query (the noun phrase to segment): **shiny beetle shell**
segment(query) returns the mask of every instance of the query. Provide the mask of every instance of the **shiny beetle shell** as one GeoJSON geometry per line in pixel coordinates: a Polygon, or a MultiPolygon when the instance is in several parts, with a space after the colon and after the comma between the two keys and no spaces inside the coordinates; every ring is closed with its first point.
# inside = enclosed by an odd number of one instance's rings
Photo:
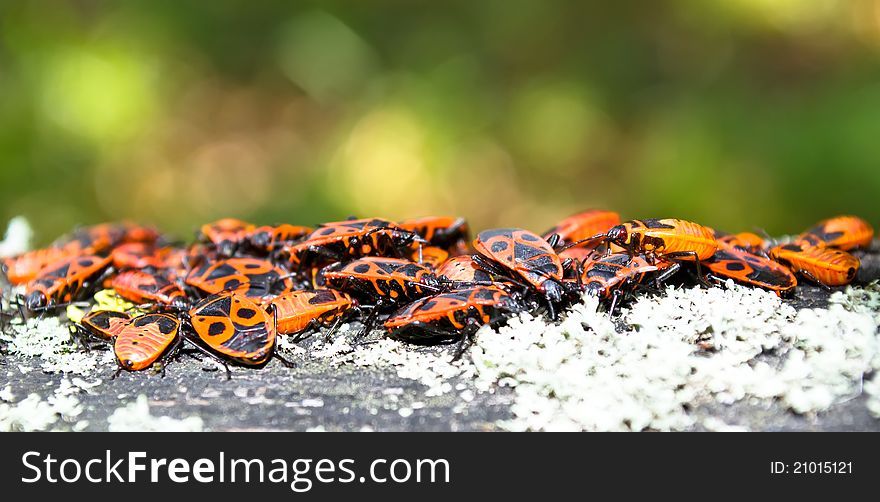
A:
{"type": "Polygon", "coordinates": [[[85,255],[66,258],[55,262],[41,270],[34,279],[27,284],[25,301],[28,309],[33,310],[74,300],[79,297],[87,283],[98,276],[111,262],[111,258],[92,255],[85,255]]]}
{"type": "Polygon", "coordinates": [[[422,239],[417,234],[387,220],[376,218],[369,219],[349,220],[322,224],[300,242],[284,248],[291,267],[297,270],[314,265],[316,261],[324,263],[368,256],[386,256],[399,257],[411,253],[413,243],[422,239]]]}
{"type": "Polygon", "coordinates": [[[279,296],[270,303],[277,317],[277,332],[284,335],[300,333],[305,330],[313,324],[324,326],[329,326],[352,308],[355,304],[353,299],[346,293],[330,289],[316,289],[295,291],[279,296]]]}
{"type": "Polygon", "coordinates": [[[733,279],[739,282],[768,289],[781,294],[791,290],[798,284],[795,275],[784,266],[772,260],[744,251],[742,246],[722,245],[710,259],[704,261],[700,264],[715,275],[720,277],[733,279]]]}
{"type": "Polygon", "coordinates": [[[95,336],[102,339],[112,339],[120,334],[125,327],[130,323],[132,318],[128,314],[120,312],[107,310],[98,310],[90,312],[83,316],[79,323],[86,331],[95,336]]]}
{"type": "Polygon", "coordinates": [[[132,371],[138,371],[150,367],[171,345],[177,339],[180,322],[177,318],[169,314],[156,313],[142,315],[134,318],[123,328],[116,338],[114,344],[114,352],[118,362],[122,368],[132,371]]]}
{"type": "Polygon", "coordinates": [[[598,234],[606,232],[613,227],[621,223],[620,217],[618,213],[604,210],[593,209],[574,214],[563,219],[555,226],[542,234],[545,239],[549,239],[554,234],[558,234],[564,242],[574,242],[586,239],[598,234]]]}
{"type": "Polygon", "coordinates": [[[654,257],[671,256],[684,261],[705,260],[709,258],[714,254],[718,247],[713,230],[693,222],[677,219],[646,219],[644,220],[630,220],[609,230],[605,236],[606,240],[625,249],[631,254],[639,254],[643,253],[654,257]]]}
{"type": "Polygon", "coordinates": [[[538,290],[545,293],[548,289],[548,284],[559,284],[563,277],[563,270],[560,258],[546,240],[533,233],[526,230],[513,228],[502,228],[484,231],[480,233],[473,243],[474,248],[482,255],[515,272],[538,290]]]}
{"type": "Polygon", "coordinates": [[[172,252],[172,248],[156,248],[151,244],[140,242],[132,242],[119,245],[112,250],[111,255],[114,268],[118,270],[133,269],[142,269],[147,268],[160,269],[165,267],[169,256],[172,252]]]}
{"type": "Polygon", "coordinates": [[[794,274],[799,274],[826,286],[840,286],[848,284],[856,277],[860,264],[859,259],[848,253],[839,249],[807,246],[796,243],[791,243],[777,246],[771,249],[769,253],[770,258],[789,267],[794,274]]]}
{"type": "Polygon", "coordinates": [[[200,289],[210,294],[217,294],[225,291],[238,293],[250,298],[262,300],[293,288],[293,283],[285,270],[278,267],[268,260],[256,258],[231,258],[212,263],[206,263],[199,267],[192,269],[185,279],[186,284],[200,289]]]}
{"type": "Polygon", "coordinates": [[[411,261],[424,265],[432,270],[436,270],[438,268],[448,260],[450,255],[448,251],[438,246],[425,246],[412,252],[410,256],[411,261]]]}
{"type": "Polygon", "coordinates": [[[247,239],[249,243],[253,248],[266,252],[271,252],[284,246],[291,245],[300,240],[315,230],[310,227],[286,224],[281,224],[274,226],[262,226],[256,228],[248,234],[247,239]]]}
{"type": "Polygon", "coordinates": [[[874,231],[870,224],[860,218],[853,216],[839,216],[824,220],[802,234],[799,239],[804,240],[815,239],[821,241],[826,247],[833,247],[845,250],[868,247],[873,239],[874,231]]]}
{"type": "Polygon", "coordinates": [[[713,229],[712,232],[720,248],[729,247],[734,247],[752,253],[762,253],[767,245],[765,239],[751,232],[742,232],[734,234],[730,234],[713,229]]]}
{"type": "Polygon", "coordinates": [[[436,275],[428,267],[403,259],[376,257],[364,257],[351,262],[334,264],[324,269],[321,274],[326,284],[331,288],[389,299],[393,301],[414,299],[439,290],[439,282],[436,275]]]}
{"type": "Polygon", "coordinates": [[[277,331],[273,316],[256,303],[244,296],[225,292],[208,297],[189,311],[189,315],[191,326],[204,344],[217,353],[245,365],[262,365],[273,355],[277,331]]]}
{"type": "Polygon", "coordinates": [[[407,220],[399,222],[400,227],[417,234],[433,246],[435,246],[449,250],[454,248],[460,243],[466,243],[468,239],[469,228],[465,218],[447,216],[431,216],[407,220]]]}
{"type": "Polygon", "coordinates": [[[520,304],[503,289],[492,286],[479,286],[472,288],[462,289],[420,299],[404,307],[389,317],[384,324],[391,336],[410,341],[428,340],[438,338],[455,338],[463,335],[462,330],[469,326],[473,329],[481,325],[493,323],[521,310],[520,304]]]}
{"type": "Polygon", "coordinates": [[[449,259],[437,269],[436,274],[440,277],[450,282],[466,283],[481,282],[479,283],[495,282],[496,278],[488,272],[481,269],[473,259],[472,255],[459,255],[449,259]]]}
{"type": "Polygon", "coordinates": [[[212,243],[216,248],[219,254],[224,257],[230,257],[255,229],[254,225],[235,218],[225,218],[203,225],[200,230],[200,240],[212,243]]]}
{"type": "Polygon", "coordinates": [[[669,263],[659,261],[654,264],[650,263],[641,256],[630,256],[624,253],[618,253],[596,258],[585,263],[581,280],[584,291],[602,298],[610,298],[615,290],[619,289],[630,290],[640,283],[648,273],[655,272],[670,265],[669,263]]]}
{"type": "Polygon", "coordinates": [[[76,253],[60,248],[49,247],[51,248],[33,250],[13,257],[5,258],[2,261],[3,271],[6,276],[8,281],[13,285],[19,285],[24,284],[34,279],[44,268],[61,260],[76,256],[76,253]]]}
{"type": "Polygon", "coordinates": [[[180,309],[185,308],[188,302],[185,292],[178,284],[170,280],[163,275],[156,273],[151,273],[139,270],[129,270],[118,274],[111,279],[110,286],[123,298],[138,304],[147,303],[155,303],[180,309]]]}

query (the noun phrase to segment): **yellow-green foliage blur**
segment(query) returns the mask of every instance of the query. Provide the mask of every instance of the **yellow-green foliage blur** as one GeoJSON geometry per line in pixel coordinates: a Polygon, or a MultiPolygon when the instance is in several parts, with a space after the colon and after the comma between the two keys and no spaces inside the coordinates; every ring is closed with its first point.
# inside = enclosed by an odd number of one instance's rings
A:
{"type": "Polygon", "coordinates": [[[307,224],[354,215],[396,218],[434,214],[464,215],[477,227],[520,226],[540,232],[573,211],[590,207],[614,208],[627,217],[682,217],[732,231],[762,228],[772,233],[797,232],[816,220],[839,213],[856,213],[877,225],[880,214],[880,0],[695,0],[587,2],[506,1],[428,2],[389,1],[131,2],[3,1],[0,16],[0,217],[27,216],[44,242],[76,225],[125,218],[154,223],[187,239],[201,222],[232,215],[259,223],[289,222],[307,224]]]}

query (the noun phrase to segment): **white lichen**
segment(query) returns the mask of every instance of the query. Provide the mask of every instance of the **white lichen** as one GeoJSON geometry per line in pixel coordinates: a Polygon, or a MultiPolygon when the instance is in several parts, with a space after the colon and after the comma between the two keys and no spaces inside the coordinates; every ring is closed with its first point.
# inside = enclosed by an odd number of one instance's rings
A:
{"type": "MultiPolygon", "coordinates": [[[[515,387],[516,397],[512,410],[516,418],[501,425],[513,430],[677,430],[693,428],[699,419],[690,411],[704,404],[729,404],[746,399],[778,400],[798,414],[826,410],[857,393],[864,373],[877,369],[878,339],[877,302],[864,301],[865,290],[853,287],[835,299],[827,309],[795,310],[770,293],[729,283],[719,288],[666,289],[665,295],[639,298],[621,316],[628,329],[618,332],[606,314],[596,311],[597,301],[589,297],[572,309],[558,326],[524,314],[496,332],[484,327],[472,356],[476,367],[478,388],[489,392],[496,384],[515,387]],[[774,353],[782,363],[770,365],[764,353],[774,353]]],[[[720,429],[719,422],[703,422],[705,429],[720,429]]]]}
{"type": "Polygon", "coordinates": [[[15,402],[15,395],[12,391],[11,385],[6,385],[0,392],[0,401],[11,402],[15,402]]]}
{"type": "Polygon", "coordinates": [[[82,375],[92,374],[98,366],[105,367],[114,361],[112,351],[102,350],[85,351],[75,343],[71,334],[69,324],[63,322],[57,317],[30,318],[26,323],[20,324],[15,323],[10,325],[11,336],[6,336],[8,352],[30,358],[38,358],[43,371],[51,373],[66,373],[82,375]]]}
{"type": "Polygon", "coordinates": [[[386,338],[369,343],[353,345],[346,339],[340,337],[325,345],[318,343],[312,354],[313,357],[329,357],[333,364],[351,364],[361,367],[377,367],[394,369],[398,377],[418,381],[427,387],[426,396],[438,396],[452,391],[451,379],[456,377],[469,378],[473,377],[473,367],[466,360],[452,361],[452,355],[416,350],[412,345],[386,338]]]}
{"type": "Polygon", "coordinates": [[[35,393],[31,393],[24,399],[16,403],[11,385],[7,385],[0,394],[0,399],[6,403],[0,403],[0,431],[14,431],[65,430],[77,430],[77,417],[83,413],[84,409],[77,395],[88,391],[98,385],[100,381],[89,383],[77,378],[72,379],[62,378],[50,397],[44,399],[35,393]]]}
{"type": "MultiPolygon", "coordinates": [[[[727,424],[717,418],[692,411],[708,405],[728,405],[744,401],[766,407],[776,401],[796,413],[807,414],[827,410],[859,395],[864,374],[880,369],[880,288],[875,284],[834,293],[827,308],[797,310],[769,292],[728,282],[719,288],[667,288],[663,295],[640,297],[622,312],[623,331],[601,310],[596,299],[588,297],[568,311],[557,325],[524,313],[497,330],[481,328],[476,344],[462,361],[451,362],[449,354],[421,350],[387,338],[359,346],[341,335],[328,343],[316,342],[308,356],[331,359],[332,363],[394,369],[399,377],[419,381],[428,387],[427,396],[446,394],[455,388],[464,404],[474,400],[475,392],[492,393],[501,385],[514,388],[513,419],[499,425],[512,430],[687,430],[699,425],[708,430],[746,430],[748,426],[727,424]]],[[[870,407],[880,409],[880,385],[865,382],[870,407]]],[[[394,408],[398,404],[397,394],[386,388],[383,397],[394,408]]],[[[407,415],[412,406],[399,409],[407,415]]]]}
{"type": "Polygon", "coordinates": [[[147,397],[141,393],[134,402],[116,409],[108,419],[108,430],[112,432],[134,431],[143,432],[199,432],[205,429],[201,417],[194,416],[178,419],[166,416],[154,416],[150,413],[150,409],[147,397]]]}
{"type": "Polygon", "coordinates": [[[32,393],[18,403],[12,404],[0,403],[0,431],[25,431],[25,432],[46,430],[60,418],[53,405],[42,399],[37,393],[32,393]]]}

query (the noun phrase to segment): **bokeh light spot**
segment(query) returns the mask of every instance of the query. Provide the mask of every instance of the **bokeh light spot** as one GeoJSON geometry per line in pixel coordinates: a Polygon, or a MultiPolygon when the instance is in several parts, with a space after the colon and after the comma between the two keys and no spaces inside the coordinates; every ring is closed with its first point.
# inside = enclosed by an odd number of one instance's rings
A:
{"type": "Polygon", "coordinates": [[[519,93],[513,103],[511,126],[516,142],[532,160],[541,160],[535,163],[536,168],[555,169],[568,165],[588,149],[591,139],[599,139],[603,117],[600,111],[585,92],[572,84],[562,82],[534,85],[519,93]]]}
{"type": "Polygon", "coordinates": [[[434,192],[428,167],[429,161],[425,146],[425,131],[414,115],[406,109],[389,107],[377,109],[363,117],[355,126],[342,148],[338,161],[339,167],[334,170],[330,181],[336,188],[332,191],[343,207],[354,207],[363,214],[375,214],[387,217],[418,213],[431,206],[434,192]]]}
{"type": "Polygon", "coordinates": [[[375,63],[375,56],[372,50],[357,33],[339,19],[325,12],[315,11],[298,16],[282,29],[282,38],[278,51],[279,64],[288,77],[312,96],[320,100],[341,96],[363,85],[365,79],[372,73],[375,63]]]}
{"type": "Polygon", "coordinates": [[[155,80],[155,69],[140,56],[119,51],[78,48],[61,52],[47,64],[42,91],[42,106],[46,115],[59,125],[96,142],[129,138],[143,127],[153,111],[155,98],[153,87],[155,80]]]}

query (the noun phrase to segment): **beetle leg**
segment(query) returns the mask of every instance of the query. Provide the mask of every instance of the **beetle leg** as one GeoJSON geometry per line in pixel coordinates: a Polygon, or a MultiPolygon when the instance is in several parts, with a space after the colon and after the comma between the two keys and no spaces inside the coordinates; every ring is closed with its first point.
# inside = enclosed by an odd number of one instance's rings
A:
{"type": "Polygon", "coordinates": [[[566,294],[578,293],[582,293],[584,285],[582,276],[584,271],[583,263],[578,260],[573,260],[575,279],[574,283],[563,281],[562,283],[566,290],[566,294]]]}
{"type": "Polygon", "coordinates": [[[301,275],[304,268],[307,268],[315,258],[322,257],[326,258],[332,261],[340,261],[342,258],[340,254],[325,247],[319,246],[310,246],[305,250],[304,250],[299,258],[299,263],[297,269],[297,274],[301,275]]]}
{"type": "MultiPolygon", "coordinates": [[[[475,286],[491,286],[499,284],[495,282],[489,281],[448,281],[444,283],[449,289],[456,289],[469,288],[475,286]]],[[[524,285],[516,284],[522,286],[524,285]]]]}
{"type": "Polygon", "coordinates": [[[558,320],[558,314],[555,309],[553,303],[554,302],[545,296],[544,299],[546,300],[549,312],[550,319],[554,322],[558,320]]]}
{"type": "MultiPolygon", "coordinates": [[[[375,246],[371,245],[371,251],[382,255],[386,247],[393,251],[396,258],[405,258],[406,256],[393,241],[393,238],[386,234],[381,235],[377,238],[373,238],[374,234],[381,232],[386,232],[392,230],[388,227],[380,227],[378,228],[374,228],[364,233],[360,240],[371,240],[375,246]],[[387,237],[388,241],[386,242],[381,238],[383,235],[387,237]]],[[[358,247],[360,245],[352,245],[351,248],[358,247]]],[[[356,255],[363,256],[359,251],[356,255]]],[[[352,240],[358,239],[355,236],[352,240]]]]}
{"type": "Polygon", "coordinates": [[[608,314],[609,314],[609,318],[613,316],[617,306],[618,306],[620,300],[623,295],[623,293],[620,288],[613,290],[612,295],[612,300],[608,314]]]}
{"type": "Polygon", "coordinates": [[[294,343],[299,343],[307,339],[316,334],[319,327],[318,323],[313,318],[307,325],[304,329],[297,333],[293,334],[291,341],[294,343]]]}
{"type": "Polygon", "coordinates": [[[709,273],[706,275],[707,279],[714,281],[718,284],[723,283],[726,279],[722,277],[716,275],[712,273],[709,273]]]}
{"type": "Polygon", "coordinates": [[[92,280],[85,280],[77,292],[71,294],[72,298],[74,295],[78,296],[85,293],[93,293],[97,291],[97,286],[102,285],[106,279],[117,272],[111,265],[102,272],[100,276],[92,280]]]}
{"type": "Polygon", "coordinates": [[[372,309],[370,313],[363,322],[363,327],[355,336],[355,341],[360,341],[374,329],[381,307],[385,305],[385,301],[383,299],[379,299],[372,309]]]}
{"type": "Polygon", "coordinates": [[[71,301],[59,304],[54,305],[53,308],[58,308],[70,306],[73,306],[81,308],[86,308],[90,306],[90,302],[83,300],[77,301],[71,301]]]}
{"type": "Polygon", "coordinates": [[[661,257],[667,260],[676,262],[687,261],[693,261],[697,271],[698,278],[703,285],[708,287],[712,286],[707,281],[702,272],[702,268],[696,252],[692,250],[690,251],[679,251],[663,255],[661,257]],[[691,258],[691,260],[686,260],[683,258],[691,258]]]}
{"type": "MultiPolygon", "coordinates": [[[[343,283],[339,289],[345,291],[358,292],[365,296],[376,295],[377,291],[373,288],[373,283],[365,280],[357,280],[352,276],[350,275],[345,277],[343,283]]],[[[389,291],[393,286],[389,285],[389,291]]],[[[380,287],[378,291],[382,291],[380,287]]]]}
{"type": "Polygon", "coordinates": [[[176,358],[179,354],[180,349],[183,344],[183,339],[178,335],[175,340],[173,345],[167,350],[165,354],[161,356],[157,362],[161,368],[161,375],[163,379],[166,375],[166,371],[169,361],[176,358]]]}
{"type": "Polygon", "coordinates": [[[608,239],[606,233],[600,233],[593,236],[566,244],[556,251],[558,253],[573,247],[582,247],[593,250],[608,239]]]}
{"type": "Polygon", "coordinates": [[[330,342],[332,336],[338,329],[342,322],[344,315],[339,315],[329,329],[325,332],[324,337],[324,342],[330,342]]]}
{"type": "Polygon", "coordinates": [[[461,331],[461,337],[452,361],[456,361],[460,359],[468,348],[475,342],[475,335],[481,326],[477,320],[471,317],[467,319],[465,327],[461,331]]]}
{"type": "Polygon", "coordinates": [[[178,358],[180,354],[181,355],[186,355],[194,359],[199,362],[201,362],[204,360],[199,356],[195,353],[196,352],[180,350],[179,353],[178,358]]]}
{"type": "Polygon", "coordinates": [[[314,331],[314,327],[310,324],[306,328],[298,333],[294,334],[290,340],[294,343],[298,343],[307,339],[312,336],[315,332],[314,331]]]}
{"type": "MultiPolygon", "coordinates": [[[[563,274],[564,275],[566,269],[570,268],[574,264],[579,262],[573,258],[568,258],[561,263],[563,274]]],[[[577,268],[575,265],[575,269],[577,270],[577,268]]]]}
{"type": "MultiPolygon", "coordinates": [[[[286,367],[290,368],[295,367],[295,364],[291,362],[282,356],[280,354],[278,351],[277,342],[273,347],[273,356],[281,361],[286,367]]],[[[278,328],[278,312],[276,304],[271,304],[270,307],[272,309],[273,321],[273,330],[276,335],[276,339],[277,341],[278,328]]]]}
{"type": "Polygon", "coordinates": [[[796,273],[801,275],[823,288],[826,291],[832,291],[832,288],[818,279],[810,272],[803,269],[799,269],[796,273]]]}
{"type": "Polygon", "coordinates": [[[295,368],[296,364],[290,361],[285,358],[278,352],[276,348],[273,352],[273,357],[277,359],[287,368],[295,368]]]}
{"type": "Polygon", "coordinates": [[[279,275],[271,278],[267,286],[267,291],[273,294],[276,290],[277,286],[280,282],[283,288],[278,294],[282,294],[288,289],[285,283],[288,280],[292,280],[296,275],[292,273],[287,273],[289,274],[279,275]]]}
{"type": "Polygon", "coordinates": [[[22,294],[17,294],[15,300],[15,306],[17,309],[23,324],[27,322],[27,318],[24,306],[24,298],[22,294]]]}
{"type": "Polygon", "coordinates": [[[680,263],[673,263],[669,268],[663,271],[655,277],[654,281],[659,290],[661,287],[663,283],[670,278],[679,271],[680,267],[680,263]]]}
{"type": "Polygon", "coordinates": [[[227,380],[231,380],[231,372],[226,362],[218,356],[209,351],[203,347],[194,339],[193,339],[191,334],[187,333],[182,335],[185,339],[187,341],[199,351],[221,364],[225,368],[227,380]]]}
{"type": "Polygon", "coordinates": [[[480,268],[489,273],[503,278],[506,280],[510,279],[511,282],[515,282],[509,274],[508,271],[502,268],[492,261],[476,253],[472,258],[473,262],[480,268]]]}
{"type": "Polygon", "coordinates": [[[135,303],[136,308],[140,309],[147,310],[158,308],[157,312],[162,310],[166,305],[159,303],[152,302],[150,303],[135,303]]]}
{"type": "Polygon", "coordinates": [[[93,339],[96,343],[95,347],[99,347],[105,344],[106,340],[99,338],[79,324],[72,324],[70,327],[71,334],[86,351],[90,351],[94,347],[88,342],[93,339]]]}
{"type": "Polygon", "coordinates": [[[439,293],[443,290],[441,287],[428,284],[421,282],[410,281],[406,281],[407,288],[414,291],[417,287],[428,291],[432,293],[439,293]]]}
{"type": "Polygon", "coordinates": [[[90,347],[85,341],[86,333],[82,332],[80,325],[73,325],[69,326],[69,333],[77,342],[81,346],[87,351],[85,352],[90,352],[90,347]]]}

